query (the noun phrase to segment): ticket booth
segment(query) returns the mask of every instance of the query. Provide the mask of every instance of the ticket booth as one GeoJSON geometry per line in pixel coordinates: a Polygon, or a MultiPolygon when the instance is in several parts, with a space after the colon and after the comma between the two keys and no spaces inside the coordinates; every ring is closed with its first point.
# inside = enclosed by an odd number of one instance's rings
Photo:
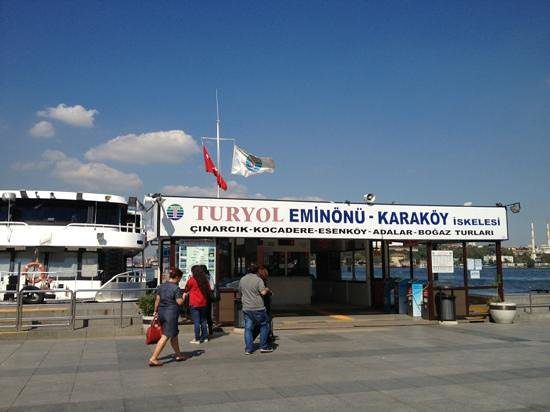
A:
{"type": "MultiPolygon", "coordinates": [[[[221,303],[215,312],[219,319],[231,319],[229,302],[235,297],[235,287],[251,261],[266,266],[270,273],[270,287],[275,291],[272,303],[276,306],[308,305],[320,300],[369,307],[396,305],[400,298],[392,293],[402,289],[392,286],[393,275],[389,272],[392,259],[390,247],[393,241],[402,244],[409,242],[426,245],[430,249],[426,282],[428,293],[426,305],[429,318],[436,317],[433,309],[437,283],[432,269],[431,252],[446,242],[469,242],[473,241],[494,242],[500,247],[500,242],[507,239],[507,217],[505,207],[484,207],[364,204],[324,202],[286,201],[258,199],[228,199],[166,196],[158,194],[144,199],[147,210],[144,220],[148,241],[158,244],[159,264],[158,279],[172,267],[179,267],[184,273],[184,283],[193,264],[205,264],[210,270],[212,283],[221,284],[228,300],[221,303]],[[374,273],[381,270],[381,277],[374,273]],[[380,267],[374,267],[378,260],[380,267]]],[[[458,301],[467,300],[468,284],[463,292],[456,290],[458,301]]],[[[502,287],[502,269],[500,269],[500,284],[502,287]]]]}

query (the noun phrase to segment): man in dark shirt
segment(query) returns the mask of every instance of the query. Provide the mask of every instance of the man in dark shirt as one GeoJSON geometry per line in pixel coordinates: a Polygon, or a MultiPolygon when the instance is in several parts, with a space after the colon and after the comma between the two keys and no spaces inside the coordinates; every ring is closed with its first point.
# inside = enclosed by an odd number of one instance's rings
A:
{"type": "Polygon", "coordinates": [[[263,280],[257,275],[258,268],[256,264],[251,263],[248,272],[239,282],[239,291],[241,296],[245,326],[244,334],[245,348],[245,354],[251,354],[253,350],[253,333],[256,326],[260,326],[260,353],[268,353],[274,350],[268,346],[268,341],[270,324],[264,303],[263,296],[267,295],[270,291],[265,285],[263,280]]]}

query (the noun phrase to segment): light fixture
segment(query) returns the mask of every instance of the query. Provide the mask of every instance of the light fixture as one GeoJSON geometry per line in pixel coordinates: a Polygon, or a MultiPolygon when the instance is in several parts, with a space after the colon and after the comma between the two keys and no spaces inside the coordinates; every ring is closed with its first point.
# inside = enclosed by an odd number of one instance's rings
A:
{"type": "Polygon", "coordinates": [[[16,194],[12,192],[3,192],[2,195],[2,200],[7,202],[10,201],[15,201],[16,197],[16,194]]]}
{"type": "Polygon", "coordinates": [[[105,199],[107,202],[110,201],[111,197],[110,195],[105,195],[105,199]]]}
{"type": "Polygon", "coordinates": [[[136,208],[137,206],[137,197],[131,196],[128,199],[128,207],[132,208],[136,208]]]}
{"type": "Polygon", "coordinates": [[[513,203],[505,206],[509,207],[511,212],[515,214],[515,213],[519,213],[521,209],[521,204],[519,202],[513,203]]]}
{"type": "Polygon", "coordinates": [[[373,204],[376,198],[376,195],[372,193],[368,193],[363,196],[363,199],[366,204],[373,204]]]}
{"type": "Polygon", "coordinates": [[[509,204],[503,205],[502,203],[498,202],[496,204],[497,207],[504,207],[508,209],[508,207],[510,211],[515,214],[520,212],[521,210],[521,206],[520,202],[517,202],[509,204]]]}

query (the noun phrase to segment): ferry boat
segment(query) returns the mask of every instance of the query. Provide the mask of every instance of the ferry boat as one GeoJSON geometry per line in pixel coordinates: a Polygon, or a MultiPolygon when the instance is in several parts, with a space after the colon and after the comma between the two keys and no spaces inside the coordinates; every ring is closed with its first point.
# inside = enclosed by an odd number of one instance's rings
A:
{"type": "MultiPolygon", "coordinates": [[[[69,299],[73,291],[78,299],[113,300],[116,293],[109,293],[109,289],[138,289],[145,286],[143,270],[127,270],[127,260],[144,251],[145,235],[141,225],[141,216],[137,208],[137,198],[126,199],[117,195],[75,192],[20,190],[0,190],[0,301],[13,299],[14,295],[8,290],[29,290],[22,294],[25,303],[40,303],[49,298],[58,300],[69,299]],[[50,292],[31,292],[33,289],[50,292]]],[[[124,299],[133,298],[131,294],[125,294],[124,299]]]]}

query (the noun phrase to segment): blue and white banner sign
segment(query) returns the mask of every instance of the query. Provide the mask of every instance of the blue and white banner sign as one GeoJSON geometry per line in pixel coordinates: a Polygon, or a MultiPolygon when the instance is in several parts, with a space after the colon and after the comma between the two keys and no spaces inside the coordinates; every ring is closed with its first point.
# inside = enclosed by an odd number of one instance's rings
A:
{"type": "Polygon", "coordinates": [[[506,208],[502,207],[474,207],[452,206],[360,204],[346,203],[238,199],[193,198],[181,197],[162,197],[160,236],[203,237],[221,237],[343,239],[404,240],[454,240],[458,241],[489,240],[508,240],[506,208]]]}

